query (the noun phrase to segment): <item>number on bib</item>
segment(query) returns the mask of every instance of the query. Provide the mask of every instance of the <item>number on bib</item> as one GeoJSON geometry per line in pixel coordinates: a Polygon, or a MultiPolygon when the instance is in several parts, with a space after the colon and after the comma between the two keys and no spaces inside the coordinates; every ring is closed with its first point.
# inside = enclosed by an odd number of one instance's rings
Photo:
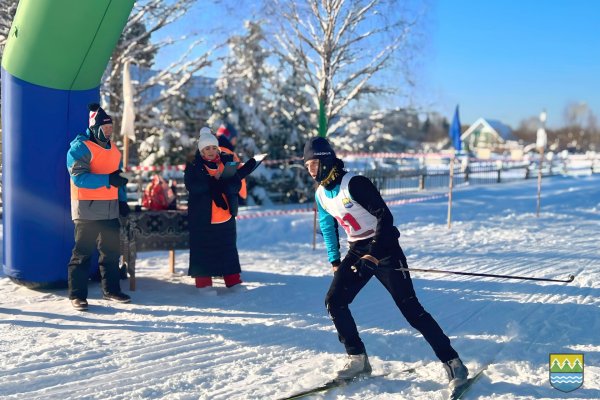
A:
{"type": "Polygon", "coordinates": [[[357,220],[350,214],[345,214],[342,218],[336,217],[336,219],[344,229],[348,235],[349,233],[350,235],[350,229],[353,229],[354,231],[358,231],[362,228],[361,227],[357,220]]]}

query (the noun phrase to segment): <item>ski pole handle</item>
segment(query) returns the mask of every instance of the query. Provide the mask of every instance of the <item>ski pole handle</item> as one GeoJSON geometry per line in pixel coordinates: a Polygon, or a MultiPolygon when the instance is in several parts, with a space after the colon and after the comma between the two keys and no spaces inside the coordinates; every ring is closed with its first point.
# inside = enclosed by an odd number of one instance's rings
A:
{"type": "Polygon", "coordinates": [[[411,272],[414,271],[421,272],[444,273],[450,274],[471,276],[492,277],[497,278],[518,279],[522,280],[545,281],[554,282],[569,283],[576,279],[574,275],[570,274],[567,279],[556,279],[544,278],[528,277],[509,275],[490,274],[482,273],[475,273],[456,271],[443,270],[431,269],[407,268],[398,268],[394,270],[411,272]]]}

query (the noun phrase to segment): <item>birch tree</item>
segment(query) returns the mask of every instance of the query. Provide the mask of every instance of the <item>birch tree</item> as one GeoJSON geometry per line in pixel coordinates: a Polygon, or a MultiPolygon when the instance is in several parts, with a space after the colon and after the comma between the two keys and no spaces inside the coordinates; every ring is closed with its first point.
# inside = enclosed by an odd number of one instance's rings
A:
{"type": "Polygon", "coordinates": [[[388,93],[406,77],[401,56],[408,54],[411,36],[418,19],[402,7],[407,3],[395,0],[297,0],[293,1],[275,0],[269,10],[275,16],[274,21],[280,21],[274,32],[274,47],[278,55],[294,69],[300,72],[305,85],[311,89],[313,98],[313,112],[317,114],[321,104],[328,122],[327,132],[332,132],[346,123],[342,113],[351,103],[365,96],[388,93]],[[375,78],[391,66],[395,68],[396,82],[378,82],[375,78]]]}

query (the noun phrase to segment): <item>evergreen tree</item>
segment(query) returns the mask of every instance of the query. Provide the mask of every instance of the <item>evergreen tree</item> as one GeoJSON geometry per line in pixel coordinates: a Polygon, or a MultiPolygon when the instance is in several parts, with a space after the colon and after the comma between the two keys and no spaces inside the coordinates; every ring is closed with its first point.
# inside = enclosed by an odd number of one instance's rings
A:
{"type": "Polygon", "coordinates": [[[222,123],[231,123],[240,134],[237,150],[249,156],[260,149],[268,151],[267,140],[270,134],[271,122],[269,118],[269,102],[267,98],[267,85],[273,72],[266,62],[270,52],[264,47],[264,34],[259,21],[245,21],[245,34],[233,36],[228,41],[229,52],[219,77],[216,82],[216,93],[211,97],[209,107],[212,113],[208,121],[209,125],[216,129],[222,123]]]}

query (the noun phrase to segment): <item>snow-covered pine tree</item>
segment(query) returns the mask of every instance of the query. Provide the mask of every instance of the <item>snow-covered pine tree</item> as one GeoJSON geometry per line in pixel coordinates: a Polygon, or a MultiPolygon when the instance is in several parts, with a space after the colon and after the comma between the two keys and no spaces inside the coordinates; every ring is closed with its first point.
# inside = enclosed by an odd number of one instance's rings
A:
{"type": "Polygon", "coordinates": [[[18,5],[18,0],[0,0],[0,56],[2,55],[6,42],[8,38],[9,31],[18,5]]]}
{"type": "Polygon", "coordinates": [[[236,150],[246,156],[252,156],[256,151],[268,151],[267,141],[271,130],[267,85],[270,81],[269,77],[273,72],[271,68],[266,61],[270,53],[264,46],[264,34],[260,21],[244,21],[245,34],[232,36],[228,41],[229,51],[220,74],[216,82],[216,93],[211,97],[209,107],[212,113],[208,121],[209,126],[216,130],[221,123],[230,123],[239,131],[238,144],[236,150]]]}
{"type": "Polygon", "coordinates": [[[312,199],[314,193],[313,182],[309,175],[303,169],[302,154],[304,145],[308,139],[316,134],[317,128],[317,115],[312,113],[310,94],[298,77],[298,73],[284,63],[280,63],[277,73],[272,75],[272,82],[270,86],[270,108],[271,132],[268,140],[270,159],[289,160],[279,165],[273,166],[267,179],[258,178],[258,184],[266,188],[269,193],[277,193],[279,202],[290,203],[302,203],[312,199]]]}
{"type": "Polygon", "coordinates": [[[194,115],[197,110],[203,108],[203,103],[193,103],[185,100],[186,94],[196,73],[211,64],[212,50],[200,55],[191,55],[192,51],[202,40],[196,38],[196,33],[183,35],[175,40],[169,37],[159,40],[153,40],[153,35],[179,20],[197,4],[199,0],[176,0],[167,2],[160,0],[145,0],[136,2],[124,31],[114,51],[104,77],[101,92],[103,99],[114,118],[117,132],[122,114],[122,91],[121,87],[123,65],[126,59],[136,64],[131,71],[135,89],[136,129],[136,141],[130,144],[130,162],[146,165],[179,162],[181,153],[177,150],[189,146],[189,138],[194,136],[198,131],[188,131],[189,122],[178,118],[187,115],[194,115]],[[157,52],[175,44],[188,43],[188,49],[166,67],[156,70],[152,70],[157,52]]]}

